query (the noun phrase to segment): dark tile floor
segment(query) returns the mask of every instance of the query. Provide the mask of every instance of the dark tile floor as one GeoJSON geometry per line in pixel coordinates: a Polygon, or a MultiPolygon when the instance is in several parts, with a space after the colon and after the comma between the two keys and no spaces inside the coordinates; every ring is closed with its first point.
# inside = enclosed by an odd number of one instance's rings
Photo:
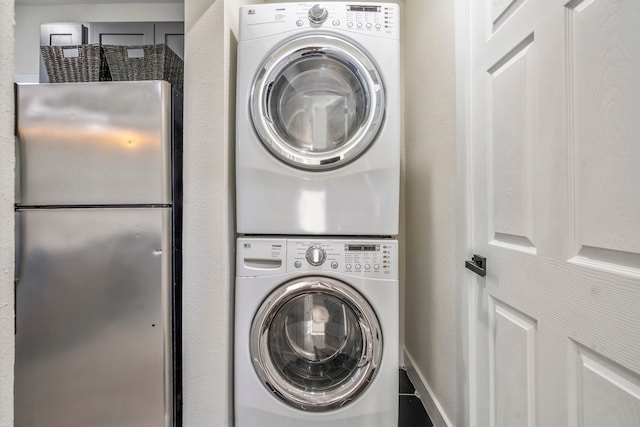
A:
{"type": "Polygon", "coordinates": [[[422,401],[415,395],[415,389],[408,376],[405,370],[401,368],[399,372],[399,414],[398,427],[432,427],[433,425],[423,406],[422,401]]]}

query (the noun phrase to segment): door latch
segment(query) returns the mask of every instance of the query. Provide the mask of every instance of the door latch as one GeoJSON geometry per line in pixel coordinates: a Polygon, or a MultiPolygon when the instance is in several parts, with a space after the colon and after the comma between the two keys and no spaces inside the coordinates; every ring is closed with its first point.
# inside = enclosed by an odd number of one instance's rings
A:
{"type": "Polygon", "coordinates": [[[465,263],[465,267],[470,270],[482,277],[486,276],[487,261],[486,258],[479,255],[474,254],[471,260],[467,260],[465,263]]]}

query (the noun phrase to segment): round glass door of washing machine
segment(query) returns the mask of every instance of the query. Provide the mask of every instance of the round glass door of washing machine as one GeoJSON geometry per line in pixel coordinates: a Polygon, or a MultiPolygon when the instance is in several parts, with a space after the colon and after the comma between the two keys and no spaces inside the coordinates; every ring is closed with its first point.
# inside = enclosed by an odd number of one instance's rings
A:
{"type": "Polygon", "coordinates": [[[257,73],[251,92],[250,108],[253,125],[263,144],[280,160],[292,166],[307,170],[325,170],[338,167],[356,159],[372,144],[383,122],[385,101],[383,83],[374,62],[356,45],[339,37],[323,34],[317,34],[294,38],[286,42],[270,54],[257,73]]]}
{"type": "Polygon", "coordinates": [[[379,322],[371,306],[362,295],[343,282],[325,277],[318,276],[300,278],[281,285],[265,299],[254,318],[251,333],[251,356],[255,370],[262,383],[272,394],[292,407],[308,411],[326,411],[346,405],[363,393],[378,371],[382,355],[382,335],[379,322]]]}

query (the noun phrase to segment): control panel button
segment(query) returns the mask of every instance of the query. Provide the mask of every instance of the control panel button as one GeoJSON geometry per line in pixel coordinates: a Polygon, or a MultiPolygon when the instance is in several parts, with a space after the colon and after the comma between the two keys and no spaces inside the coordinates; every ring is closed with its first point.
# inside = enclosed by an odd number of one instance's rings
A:
{"type": "Polygon", "coordinates": [[[357,23],[357,28],[362,28],[363,24],[361,23],[357,23]]]}
{"type": "Polygon", "coordinates": [[[360,264],[356,264],[355,267],[356,270],[360,270],[361,269],[361,265],[360,264]]]}
{"type": "Polygon", "coordinates": [[[351,270],[352,268],[351,264],[346,264],[345,266],[346,270],[351,270]]]}
{"type": "Polygon", "coordinates": [[[379,270],[380,266],[378,264],[374,264],[374,270],[379,270]]]}
{"type": "Polygon", "coordinates": [[[297,20],[296,23],[296,24],[298,27],[302,27],[304,24],[305,23],[301,20],[297,20]]]}
{"type": "Polygon", "coordinates": [[[372,24],[371,23],[367,23],[366,26],[366,28],[370,29],[371,27],[372,29],[372,24]]]}
{"type": "Polygon", "coordinates": [[[382,24],[378,23],[375,25],[376,29],[380,29],[381,27],[381,25],[382,24]]]}
{"type": "Polygon", "coordinates": [[[315,24],[320,24],[326,21],[328,17],[328,13],[327,9],[319,4],[315,4],[309,9],[308,16],[309,21],[315,24]]]}
{"type": "Polygon", "coordinates": [[[323,264],[326,259],[326,253],[324,249],[319,245],[312,245],[307,249],[306,254],[306,258],[309,263],[314,266],[319,266],[323,264]]]}
{"type": "Polygon", "coordinates": [[[333,261],[332,263],[331,261],[331,266],[333,269],[337,269],[339,265],[337,261],[333,261]]]}
{"type": "Polygon", "coordinates": [[[333,22],[332,22],[334,26],[338,26],[340,25],[340,21],[336,19],[334,19],[333,22]]]}
{"type": "Polygon", "coordinates": [[[348,22],[347,25],[349,28],[353,27],[353,22],[348,22]]]}
{"type": "Polygon", "coordinates": [[[365,270],[370,270],[370,265],[369,264],[365,264],[365,270]]]}
{"type": "Polygon", "coordinates": [[[302,264],[301,261],[295,261],[294,263],[294,267],[297,268],[301,268],[302,264]]]}

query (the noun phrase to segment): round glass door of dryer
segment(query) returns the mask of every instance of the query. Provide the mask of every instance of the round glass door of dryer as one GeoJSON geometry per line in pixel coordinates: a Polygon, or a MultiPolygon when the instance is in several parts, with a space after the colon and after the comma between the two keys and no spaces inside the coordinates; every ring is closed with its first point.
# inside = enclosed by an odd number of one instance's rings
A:
{"type": "Polygon", "coordinates": [[[307,277],[284,284],[275,290],[263,303],[253,321],[251,336],[251,355],[257,375],[270,392],[290,406],[307,411],[324,411],[344,406],[357,398],[368,386],[376,375],[382,356],[382,335],[378,320],[370,304],[356,291],[345,283],[325,277],[307,277]]]}
{"type": "Polygon", "coordinates": [[[373,61],[357,46],[338,37],[326,35],[311,35],[291,40],[272,52],[259,70],[253,86],[251,98],[251,114],[254,127],[263,144],[280,160],[295,167],[308,170],[323,170],[335,168],[354,160],[372,144],[384,120],[384,91],[381,78],[373,61]]]}

